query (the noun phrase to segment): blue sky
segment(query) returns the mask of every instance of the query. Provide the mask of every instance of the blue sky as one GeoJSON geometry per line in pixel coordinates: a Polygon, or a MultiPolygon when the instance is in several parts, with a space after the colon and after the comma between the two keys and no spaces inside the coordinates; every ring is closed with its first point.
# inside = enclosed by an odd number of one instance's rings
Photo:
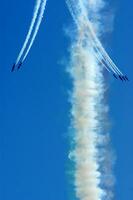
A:
{"type": "MultiPolygon", "coordinates": [[[[71,199],[71,190],[67,180],[66,170],[68,165],[67,161],[68,141],[67,134],[70,121],[69,119],[70,105],[68,102],[68,92],[71,86],[68,75],[65,71],[65,66],[61,65],[62,60],[66,59],[68,55],[67,49],[69,45],[69,41],[64,32],[65,27],[71,22],[71,18],[68,12],[64,1],[60,0],[56,1],[48,1],[45,17],[38,35],[31,51],[20,72],[14,73],[9,72],[13,63],[23,43],[32,15],[34,4],[34,0],[24,1],[1,1],[0,24],[1,29],[0,34],[0,131],[0,200],[7,200],[11,199],[18,200],[37,200],[41,200],[45,199],[50,200],[56,199],[61,200],[71,199]]],[[[130,1],[116,0],[112,2],[116,14],[113,33],[108,38],[106,42],[109,52],[113,59],[122,70],[128,74],[131,81],[126,84],[110,79],[109,95],[110,117],[112,126],[111,133],[112,145],[117,157],[115,168],[116,181],[115,192],[117,200],[131,199],[133,195],[133,187],[132,183],[133,177],[133,158],[132,153],[133,149],[132,120],[133,107],[132,106],[133,99],[132,84],[132,74],[133,70],[132,51],[133,42],[132,38],[133,32],[133,16],[132,9],[133,3],[130,1]]]]}

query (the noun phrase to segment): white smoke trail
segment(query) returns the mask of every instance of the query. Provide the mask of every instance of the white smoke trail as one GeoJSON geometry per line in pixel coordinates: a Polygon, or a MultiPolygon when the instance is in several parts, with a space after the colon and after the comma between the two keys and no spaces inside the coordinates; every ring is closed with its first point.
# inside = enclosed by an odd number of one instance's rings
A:
{"type": "Polygon", "coordinates": [[[30,27],[28,32],[24,43],[22,47],[22,49],[21,49],[16,61],[16,66],[18,64],[25,50],[31,35],[34,27],[34,25],[36,21],[39,10],[41,4],[41,0],[36,0],[36,5],[35,5],[33,17],[31,22],[30,27]]]}
{"type": "MultiPolygon", "coordinates": [[[[93,40],[90,42],[92,42],[92,46],[94,46],[95,52],[96,50],[95,57],[97,58],[97,62],[98,60],[100,64],[105,67],[107,71],[111,73],[110,69],[106,66],[107,65],[103,63],[102,60],[103,58],[99,52],[99,50],[97,49],[95,44],[93,40]]],[[[71,14],[74,21],[77,26],[78,27],[79,27],[79,23],[78,23],[76,18],[77,14],[74,12],[73,7],[71,0],[66,0],[66,3],[71,14]]],[[[112,69],[114,73],[116,72],[112,69]]]]}
{"type": "MultiPolygon", "coordinates": [[[[75,2],[72,0],[66,0],[66,2],[68,6],[70,12],[78,28],[80,28],[80,22],[82,19],[82,23],[86,22],[86,28],[84,29],[88,29],[90,30],[86,32],[86,34],[90,34],[91,40],[93,46],[96,51],[97,57],[102,61],[103,59],[106,64],[106,66],[103,64],[106,67],[104,68],[109,68],[115,73],[124,76],[123,74],[114,63],[106,52],[104,48],[99,40],[96,35],[93,29],[92,24],[88,17],[87,9],[89,9],[89,7],[86,8],[84,5],[84,4],[86,5],[87,4],[83,1],[80,1],[80,8],[75,5],[75,2]],[[80,17],[76,18],[77,15],[80,15],[80,17]]],[[[92,0],[91,4],[94,6],[95,2],[94,4],[92,0]]]]}
{"type": "Polygon", "coordinates": [[[101,0],[82,0],[77,0],[74,5],[75,11],[72,7],[74,0],[67,0],[67,4],[69,5],[69,9],[72,13],[79,27],[75,35],[75,40],[72,44],[71,51],[70,73],[73,80],[73,89],[71,98],[72,104],[72,128],[74,132],[73,143],[74,144],[70,152],[69,157],[74,163],[75,168],[74,175],[74,186],[77,199],[82,200],[104,200],[102,199],[110,200],[113,198],[113,194],[112,189],[114,183],[111,168],[111,160],[109,164],[109,154],[105,148],[106,145],[108,145],[107,134],[109,133],[104,133],[106,125],[106,116],[108,113],[108,106],[106,105],[104,96],[106,91],[105,90],[106,87],[104,81],[103,72],[101,67],[95,56],[95,51],[93,47],[91,42],[92,36],[88,27],[88,18],[82,16],[87,16],[95,11],[95,16],[93,16],[93,25],[97,27],[97,32],[100,31],[97,20],[97,18],[95,22],[95,17],[100,18],[99,12],[102,4],[103,6],[103,1],[101,0]],[[87,5],[87,9],[84,8],[83,5],[87,5]],[[103,162],[105,165],[103,168],[103,162]]]}
{"type": "Polygon", "coordinates": [[[32,37],[28,48],[22,60],[22,62],[24,62],[33,44],[35,39],[40,27],[43,17],[46,5],[47,0],[43,0],[41,6],[40,12],[38,18],[38,20],[36,25],[35,30],[32,37]]]}

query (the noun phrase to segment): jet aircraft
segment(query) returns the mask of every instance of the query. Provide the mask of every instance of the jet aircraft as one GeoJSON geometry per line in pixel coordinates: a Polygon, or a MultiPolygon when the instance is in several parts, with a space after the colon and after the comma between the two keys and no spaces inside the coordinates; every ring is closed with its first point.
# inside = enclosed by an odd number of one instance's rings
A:
{"type": "Polygon", "coordinates": [[[22,67],[22,62],[20,62],[17,68],[18,69],[20,69],[21,65],[22,67]]]}
{"type": "Polygon", "coordinates": [[[125,78],[128,82],[129,80],[127,76],[126,75],[125,78]]]}
{"type": "Polygon", "coordinates": [[[118,78],[114,72],[113,76],[117,79],[118,79],[118,78]]]}
{"type": "Polygon", "coordinates": [[[120,80],[123,81],[124,81],[123,77],[119,75],[120,80]]]}
{"type": "Polygon", "coordinates": [[[12,67],[11,71],[12,73],[15,69],[16,64],[14,63],[12,67]]]}

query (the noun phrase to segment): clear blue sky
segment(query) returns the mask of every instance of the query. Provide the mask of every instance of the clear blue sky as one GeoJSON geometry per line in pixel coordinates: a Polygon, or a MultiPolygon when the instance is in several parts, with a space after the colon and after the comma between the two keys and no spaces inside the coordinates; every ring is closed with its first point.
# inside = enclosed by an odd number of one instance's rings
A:
{"type": "MultiPolygon", "coordinates": [[[[68,165],[67,160],[68,141],[67,136],[69,121],[69,115],[70,107],[67,93],[71,86],[68,74],[65,73],[65,66],[60,64],[62,59],[67,58],[67,50],[69,43],[68,39],[65,35],[63,29],[68,25],[71,20],[64,1],[60,0],[56,1],[48,1],[45,17],[38,35],[28,58],[24,64],[22,70],[17,73],[10,73],[11,67],[20,49],[25,37],[32,15],[35,0],[21,1],[14,0],[8,1],[1,1],[0,24],[1,29],[0,34],[0,131],[0,200],[7,200],[11,199],[16,200],[63,200],[72,199],[71,194],[70,187],[67,182],[66,170],[68,165]]],[[[133,64],[132,57],[132,50],[133,42],[132,38],[133,32],[133,15],[132,11],[133,3],[128,0],[115,0],[113,4],[115,8],[116,15],[114,27],[114,32],[108,37],[108,50],[120,68],[126,72],[130,79],[130,83],[125,84],[110,79],[109,101],[110,107],[110,116],[112,123],[112,128],[111,132],[112,144],[117,156],[115,171],[117,181],[115,186],[116,200],[123,200],[131,199],[133,195],[133,158],[132,154],[133,150],[133,120],[132,116],[133,110],[132,104],[133,100],[132,83],[133,64]]]]}

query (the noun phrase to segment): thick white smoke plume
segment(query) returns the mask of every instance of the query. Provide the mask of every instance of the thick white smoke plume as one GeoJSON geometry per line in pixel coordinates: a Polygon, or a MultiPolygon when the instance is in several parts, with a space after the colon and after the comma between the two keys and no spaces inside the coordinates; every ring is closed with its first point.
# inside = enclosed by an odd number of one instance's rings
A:
{"type": "Polygon", "coordinates": [[[26,48],[31,35],[36,21],[39,10],[41,4],[41,0],[36,0],[36,4],[34,10],[33,18],[32,18],[29,30],[26,37],[25,41],[19,54],[16,61],[16,66],[18,64],[26,48]]]}
{"type": "Polygon", "coordinates": [[[69,155],[70,160],[72,160],[74,164],[74,187],[77,199],[82,200],[111,200],[113,196],[112,188],[114,183],[113,179],[111,158],[107,149],[108,143],[108,132],[105,133],[107,124],[108,105],[106,105],[104,96],[106,91],[106,86],[104,82],[103,72],[103,68],[101,64],[102,59],[106,62],[110,63],[108,70],[112,70],[117,71],[117,68],[113,65],[98,39],[97,40],[96,33],[100,36],[100,11],[104,4],[103,0],[77,0],[76,2],[73,0],[67,0],[67,4],[73,18],[77,26],[75,32],[75,39],[72,43],[71,52],[70,73],[73,80],[73,89],[71,97],[72,107],[71,113],[72,115],[72,128],[74,132],[72,140],[73,145],[69,155]],[[95,30],[95,33],[92,28],[93,26],[95,30]],[[91,21],[89,21],[89,17],[91,17],[91,21]]]}

